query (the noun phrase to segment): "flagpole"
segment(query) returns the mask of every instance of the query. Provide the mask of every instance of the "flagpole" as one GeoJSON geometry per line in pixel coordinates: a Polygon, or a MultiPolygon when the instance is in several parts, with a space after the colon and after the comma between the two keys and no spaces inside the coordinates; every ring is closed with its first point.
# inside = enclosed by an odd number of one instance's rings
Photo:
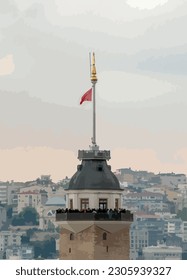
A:
{"type": "Polygon", "coordinates": [[[93,131],[92,144],[95,145],[96,145],[96,115],[95,100],[95,83],[92,83],[92,87],[93,101],[93,131]]]}
{"type": "Polygon", "coordinates": [[[92,91],[93,99],[93,130],[92,145],[92,149],[96,149],[98,148],[96,144],[96,103],[95,90],[95,86],[97,82],[97,77],[95,63],[95,53],[93,53],[92,57],[91,74],[92,91]]]}

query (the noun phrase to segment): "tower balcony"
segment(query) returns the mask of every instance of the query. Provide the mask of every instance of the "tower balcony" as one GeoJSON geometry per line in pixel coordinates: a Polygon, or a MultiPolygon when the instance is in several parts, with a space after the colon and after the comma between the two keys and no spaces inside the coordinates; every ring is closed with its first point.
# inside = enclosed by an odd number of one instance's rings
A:
{"type": "Polygon", "coordinates": [[[63,212],[64,210],[59,209],[57,210],[56,211],[56,221],[127,221],[132,222],[133,220],[133,215],[130,211],[126,210],[122,210],[119,212],[115,210],[107,211],[109,212],[102,211],[84,212],[76,210],[69,210],[72,212],[63,212]]]}

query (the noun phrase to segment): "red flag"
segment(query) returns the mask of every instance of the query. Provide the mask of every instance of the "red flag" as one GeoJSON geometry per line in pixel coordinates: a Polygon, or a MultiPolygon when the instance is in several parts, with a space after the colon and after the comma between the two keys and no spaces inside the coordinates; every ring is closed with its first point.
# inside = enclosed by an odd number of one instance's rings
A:
{"type": "Polygon", "coordinates": [[[92,88],[90,88],[82,97],[80,102],[80,106],[84,101],[92,101],[92,88]]]}

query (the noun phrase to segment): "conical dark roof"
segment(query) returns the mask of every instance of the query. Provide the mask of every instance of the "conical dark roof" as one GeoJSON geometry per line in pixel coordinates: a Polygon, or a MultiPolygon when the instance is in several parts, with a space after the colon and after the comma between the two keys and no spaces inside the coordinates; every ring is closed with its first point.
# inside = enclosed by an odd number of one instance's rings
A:
{"type": "Polygon", "coordinates": [[[89,190],[121,190],[119,182],[115,175],[111,172],[111,168],[107,164],[106,160],[90,159],[88,160],[83,160],[81,165],[79,165],[78,164],[77,171],[70,180],[68,190],[84,190],[82,189],[89,190]]]}

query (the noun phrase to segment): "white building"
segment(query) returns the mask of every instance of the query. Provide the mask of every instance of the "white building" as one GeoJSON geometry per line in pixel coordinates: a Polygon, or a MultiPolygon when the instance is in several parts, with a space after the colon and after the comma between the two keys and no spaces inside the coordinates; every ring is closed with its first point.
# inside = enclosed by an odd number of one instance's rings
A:
{"type": "Polygon", "coordinates": [[[167,246],[164,244],[157,244],[159,245],[155,246],[144,247],[142,251],[143,253],[143,259],[148,260],[181,260],[182,258],[182,249],[181,247],[171,246],[167,246]]]}
{"type": "Polygon", "coordinates": [[[8,185],[0,185],[0,204],[5,205],[13,205],[13,207],[17,207],[17,194],[23,186],[14,184],[14,182],[10,183],[12,184],[8,183],[6,184],[8,185]]]}
{"type": "Polygon", "coordinates": [[[165,223],[165,225],[164,232],[168,234],[175,234],[180,237],[181,237],[182,231],[182,220],[179,218],[176,218],[172,219],[164,219],[165,223]]]}
{"type": "Polygon", "coordinates": [[[11,247],[6,249],[6,259],[13,260],[13,259],[16,260],[27,260],[31,259],[30,260],[34,258],[34,250],[33,246],[25,245],[20,246],[22,247],[18,246],[11,246],[11,247]]]}
{"type": "Polygon", "coordinates": [[[8,247],[13,246],[21,246],[21,237],[24,235],[26,235],[26,232],[24,231],[0,231],[0,251],[5,251],[8,247]]]}
{"type": "Polygon", "coordinates": [[[179,192],[177,199],[177,208],[178,210],[182,210],[183,208],[187,208],[187,188],[181,188],[180,187],[179,192]]]}
{"type": "Polygon", "coordinates": [[[155,193],[144,191],[145,192],[138,193],[132,192],[134,193],[129,193],[123,196],[123,207],[132,211],[150,211],[154,212],[159,211],[163,211],[165,206],[164,201],[164,197],[163,195],[159,193],[155,193]]]}
{"type": "Polygon", "coordinates": [[[178,184],[185,184],[186,182],[186,175],[184,174],[167,173],[160,173],[159,176],[161,180],[161,185],[163,185],[171,187],[173,189],[178,187],[178,184]]]}
{"type": "Polygon", "coordinates": [[[40,207],[46,203],[47,199],[47,192],[43,190],[39,190],[41,191],[23,191],[19,193],[18,194],[18,213],[19,213],[26,207],[32,207],[36,209],[40,208],[40,207]]]}
{"type": "Polygon", "coordinates": [[[8,186],[4,185],[1,185],[0,188],[0,203],[4,205],[7,204],[8,200],[8,186]]]}

